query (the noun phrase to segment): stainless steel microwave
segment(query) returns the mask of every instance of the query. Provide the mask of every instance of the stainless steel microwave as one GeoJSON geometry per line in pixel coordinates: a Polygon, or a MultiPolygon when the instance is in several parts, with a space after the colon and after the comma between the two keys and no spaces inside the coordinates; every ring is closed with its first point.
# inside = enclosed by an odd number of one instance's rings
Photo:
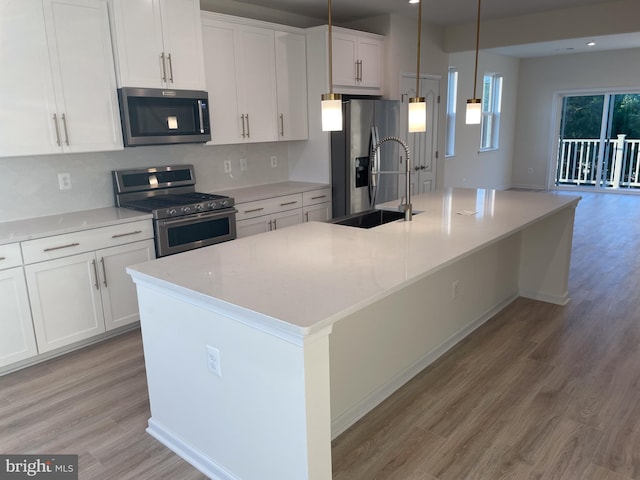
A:
{"type": "Polygon", "coordinates": [[[208,94],[204,91],[139,88],[124,87],[119,89],[118,93],[124,141],[124,146],[133,146],[190,143],[205,143],[211,139],[209,116],[208,94]]]}

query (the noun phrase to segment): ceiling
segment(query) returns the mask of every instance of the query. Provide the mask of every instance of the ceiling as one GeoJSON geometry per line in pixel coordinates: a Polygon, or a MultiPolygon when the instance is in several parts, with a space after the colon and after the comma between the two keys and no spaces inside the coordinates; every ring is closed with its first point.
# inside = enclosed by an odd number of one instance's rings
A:
{"type": "MultiPolygon", "coordinates": [[[[606,0],[483,0],[481,18],[488,19],[504,18],[566,8],[577,7],[609,2],[606,0]]],[[[389,13],[415,15],[417,5],[409,5],[407,0],[332,0],[332,18],[336,24],[389,13]]],[[[446,26],[470,23],[476,21],[477,3],[473,0],[424,0],[423,11],[423,18],[430,23],[446,26]]],[[[327,0],[237,0],[238,2],[286,11],[314,18],[327,20],[327,0]]]]}
{"type": "MultiPolygon", "coordinates": [[[[498,53],[522,58],[596,51],[614,50],[626,48],[640,48],[640,34],[627,34],[605,36],[594,38],[583,38],[506,47],[492,50],[498,53]],[[587,46],[587,41],[596,41],[596,46],[587,46]]],[[[481,11],[481,19],[486,20],[513,17],[556,10],[610,3],[613,0],[482,0],[481,11]]],[[[338,25],[369,17],[392,13],[410,16],[416,16],[417,5],[410,5],[407,0],[332,0],[332,15],[333,23],[338,25]]],[[[424,0],[423,17],[424,21],[444,27],[476,23],[477,5],[476,0],[424,0]]],[[[320,25],[327,22],[327,0],[235,0],[239,3],[283,11],[316,19],[320,25]]]]}

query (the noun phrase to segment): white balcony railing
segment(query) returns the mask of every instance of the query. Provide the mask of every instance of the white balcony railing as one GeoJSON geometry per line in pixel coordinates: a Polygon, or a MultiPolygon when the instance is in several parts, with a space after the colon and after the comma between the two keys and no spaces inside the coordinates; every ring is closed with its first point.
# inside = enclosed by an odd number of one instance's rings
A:
{"type": "Polygon", "coordinates": [[[621,188],[640,189],[640,139],[627,139],[625,135],[618,135],[618,139],[608,139],[601,143],[599,139],[563,139],[560,143],[556,181],[557,185],[579,185],[594,186],[598,184],[598,162],[600,155],[600,148],[604,148],[603,161],[600,186],[617,189],[621,188]]]}

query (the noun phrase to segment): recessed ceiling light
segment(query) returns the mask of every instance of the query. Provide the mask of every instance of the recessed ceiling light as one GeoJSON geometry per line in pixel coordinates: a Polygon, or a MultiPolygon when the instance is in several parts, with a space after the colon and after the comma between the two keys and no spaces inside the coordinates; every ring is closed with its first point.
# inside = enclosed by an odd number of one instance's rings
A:
{"type": "Polygon", "coordinates": [[[587,41],[587,46],[592,47],[596,45],[597,44],[593,41],[589,41],[588,43],[587,41]]]}
{"type": "Polygon", "coordinates": [[[420,3],[420,0],[409,0],[409,4],[415,4],[420,3]]]}

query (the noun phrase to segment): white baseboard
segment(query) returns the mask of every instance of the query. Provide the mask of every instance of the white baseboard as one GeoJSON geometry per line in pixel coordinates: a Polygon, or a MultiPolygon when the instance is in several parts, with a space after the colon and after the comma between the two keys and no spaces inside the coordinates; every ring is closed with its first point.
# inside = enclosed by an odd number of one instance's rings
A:
{"type": "Polygon", "coordinates": [[[464,328],[453,335],[439,345],[416,360],[412,365],[395,376],[365,397],[361,401],[332,421],[331,429],[332,439],[336,438],[406,383],[479,327],[513,302],[519,296],[515,295],[509,298],[478,317],[464,328]]]}
{"type": "Polygon", "coordinates": [[[565,292],[562,296],[546,294],[537,292],[520,291],[520,296],[526,298],[530,299],[563,306],[567,305],[570,301],[570,297],[568,292],[565,292]]]}
{"type": "Polygon", "coordinates": [[[157,440],[182,458],[212,480],[240,480],[240,479],[216,463],[210,458],[199,451],[191,447],[178,437],[152,418],[148,420],[148,427],[146,431],[157,440]]]}

